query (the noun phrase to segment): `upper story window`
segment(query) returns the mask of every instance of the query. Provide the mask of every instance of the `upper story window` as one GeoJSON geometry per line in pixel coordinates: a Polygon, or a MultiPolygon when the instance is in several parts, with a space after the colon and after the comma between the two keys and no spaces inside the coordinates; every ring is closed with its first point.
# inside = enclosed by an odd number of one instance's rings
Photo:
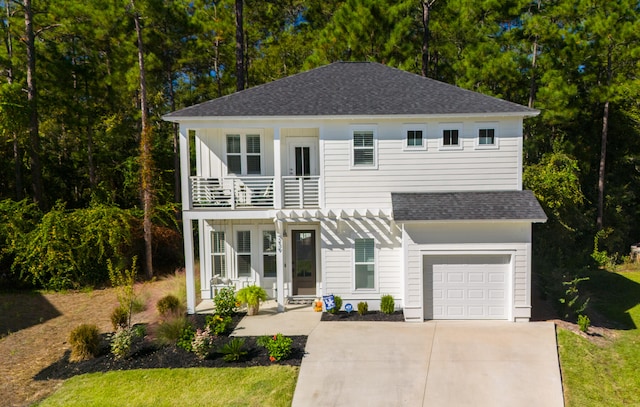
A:
{"type": "Polygon", "coordinates": [[[229,174],[242,175],[262,175],[261,143],[262,142],[260,134],[227,134],[226,139],[226,149],[227,171],[229,174]]]}
{"type": "Polygon", "coordinates": [[[404,142],[404,146],[403,146],[405,150],[423,150],[427,148],[426,129],[426,125],[414,124],[408,124],[403,126],[404,142]]]}
{"type": "Polygon", "coordinates": [[[460,150],[463,148],[462,131],[462,123],[444,123],[439,126],[439,130],[441,135],[440,144],[440,150],[460,150]]]}
{"type": "Polygon", "coordinates": [[[491,145],[491,146],[495,145],[495,129],[491,128],[488,128],[484,129],[479,129],[478,136],[478,144],[481,145],[491,145]]]}
{"type": "Polygon", "coordinates": [[[352,131],[352,167],[357,168],[375,168],[377,165],[377,146],[376,133],[375,129],[370,126],[353,126],[352,131]]]}

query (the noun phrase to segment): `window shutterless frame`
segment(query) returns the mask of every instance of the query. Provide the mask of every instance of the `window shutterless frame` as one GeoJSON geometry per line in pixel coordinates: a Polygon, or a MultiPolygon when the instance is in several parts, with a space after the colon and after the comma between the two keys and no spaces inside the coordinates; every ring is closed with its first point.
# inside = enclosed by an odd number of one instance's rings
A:
{"type": "Polygon", "coordinates": [[[499,134],[498,123],[494,122],[483,122],[481,123],[476,123],[475,126],[475,149],[499,149],[499,134]]]}
{"type": "Polygon", "coordinates": [[[377,169],[378,161],[377,152],[378,154],[377,126],[371,125],[355,125],[350,128],[351,139],[350,137],[351,165],[351,169],[377,169]]]}
{"type": "Polygon", "coordinates": [[[408,151],[418,151],[427,149],[427,126],[424,124],[406,124],[402,126],[403,146],[403,150],[408,151]]]}
{"type": "Polygon", "coordinates": [[[439,150],[463,150],[463,127],[462,123],[441,123],[439,126],[439,150]]]}
{"type": "Polygon", "coordinates": [[[375,241],[373,238],[354,238],[354,290],[375,290],[377,286],[376,281],[376,267],[375,250],[376,252],[375,241]]]}

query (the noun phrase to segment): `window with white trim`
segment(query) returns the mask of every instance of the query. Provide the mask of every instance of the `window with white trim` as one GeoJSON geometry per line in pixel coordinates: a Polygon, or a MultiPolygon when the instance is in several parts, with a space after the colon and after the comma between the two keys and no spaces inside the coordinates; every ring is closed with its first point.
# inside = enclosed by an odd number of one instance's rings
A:
{"type": "Polygon", "coordinates": [[[351,159],[352,168],[371,168],[375,169],[377,165],[377,148],[376,131],[375,126],[356,125],[358,126],[352,126],[351,159]]]}
{"type": "Polygon", "coordinates": [[[478,131],[478,146],[496,146],[495,132],[495,128],[480,128],[478,131]]]}
{"type": "Polygon", "coordinates": [[[238,277],[251,277],[251,231],[237,231],[236,248],[236,263],[237,273],[238,277]]]}
{"type": "Polygon", "coordinates": [[[212,271],[214,276],[227,277],[226,259],[225,242],[225,232],[221,231],[211,231],[211,242],[212,264],[212,271]]]}
{"type": "Polygon", "coordinates": [[[427,147],[427,138],[426,125],[422,124],[404,124],[403,127],[403,131],[404,141],[403,148],[406,150],[425,150],[427,147]]]}
{"type": "Polygon", "coordinates": [[[241,175],[262,175],[261,143],[262,142],[260,134],[226,134],[226,150],[227,170],[228,174],[241,175]]]}
{"type": "Polygon", "coordinates": [[[459,130],[457,129],[444,129],[442,133],[443,137],[442,141],[442,145],[446,147],[459,146],[459,130]]]}
{"type": "Polygon", "coordinates": [[[277,276],[276,261],[276,235],[274,230],[269,230],[267,231],[263,231],[262,235],[263,255],[263,277],[268,278],[274,278],[277,276]]]}
{"type": "Polygon", "coordinates": [[[367,238],[363,239],[355,239],[354,246],[355,287],[355,289],[375,289],[375,243],[374,239],[367,238]]]}
{"type": "Polygon", "coordinates": [[[407,133],[407,147],[422,147],[423,143],[423,134],[421,130],[408,130],[407,133]]]}

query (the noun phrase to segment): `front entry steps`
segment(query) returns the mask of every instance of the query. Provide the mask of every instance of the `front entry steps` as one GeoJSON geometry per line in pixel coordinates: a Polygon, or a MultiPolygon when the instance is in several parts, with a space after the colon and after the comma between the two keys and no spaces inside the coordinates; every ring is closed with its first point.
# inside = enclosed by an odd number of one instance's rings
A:
{"type": "Polygon", "coordinates": [[[287,300],[287,304],[298,305],[311,305],[315,302],[316,298],[315,296],[294,296],[292,297],[288,297],[287,300]]]}

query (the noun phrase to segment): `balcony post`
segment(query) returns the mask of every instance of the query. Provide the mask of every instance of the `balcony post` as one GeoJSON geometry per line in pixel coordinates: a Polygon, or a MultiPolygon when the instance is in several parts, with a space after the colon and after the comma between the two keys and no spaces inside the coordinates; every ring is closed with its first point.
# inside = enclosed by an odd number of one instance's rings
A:
{"type": "Polygon", "coordinates": [[[180,158],[181,186],[181,195],[183,211],[190,210],[192,209],[192,193],[190,183],[190,162],[189,139],[189,130],[182,122],[179,127],[180,139],[179,138],[180,158]]]}
{"type": "Polygon", "coordinates": [[[282,175],[281,152],[281,147],[280,128],[278,127],[273,128],[274,134],[274,140],[273,144],[274,154],[274,172],[273,189],[274,209],[281,209],[283,206],[283,200],[282,175]]]}

